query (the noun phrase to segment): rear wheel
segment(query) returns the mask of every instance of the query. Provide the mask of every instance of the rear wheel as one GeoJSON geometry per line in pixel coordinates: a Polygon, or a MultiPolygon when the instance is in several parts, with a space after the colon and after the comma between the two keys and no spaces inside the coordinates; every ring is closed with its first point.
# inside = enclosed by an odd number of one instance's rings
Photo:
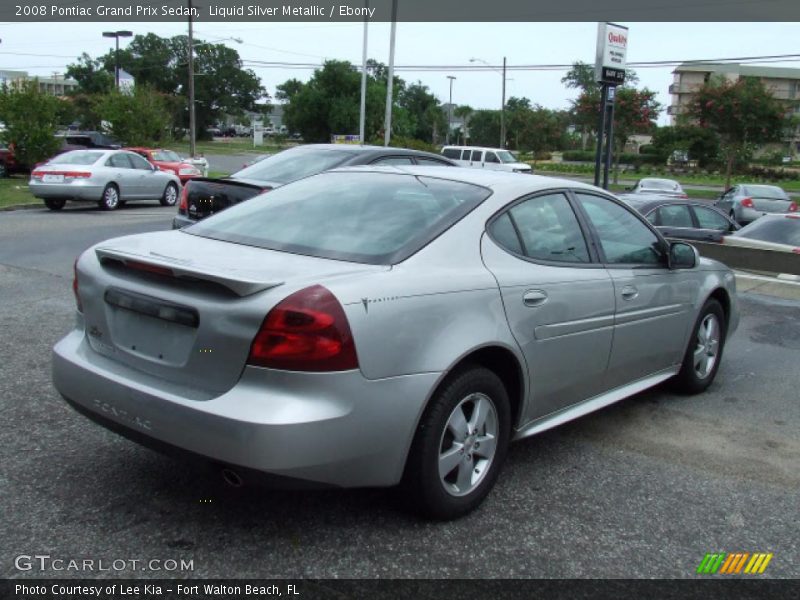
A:
{"type": "Polygon", "coordinates": [[[719,302],[714,299],[709,299],[703,307],[696,323],[685,354],[681,369],[674,379],[674,385],[678,391],[688,394],[696,394],[705,391],[712,383],[718,370],[722,355],[726,333],[724,312],[719,302]]]}
{"type": "Polygon", "coordinates": [[[99,202],[99,206],[104,210],[116,210],[120,205],[119,190],[115,184],[108,184],[105,188],[101,199],[99,202]]]}
{"type": "Polygon", "coordinates": [[[178,197],[178,187],[174,182],[170,182],[166,187],[161,199],[160,198],[160,202],[162,206],[173,206],[176,204],[178,197]]]}
{"type": "Polygon", "coordinates": [[[49,198],[44,200],[44,202],[48,209],[55,211],[61,210],[66,204],[66,199],[57,199],[49,198]]]}
{"type": "Polygon", "coordinates": [[[510,412],[508,396],[504,386],[495,373],[482,367],[472,367],[455,374],[434,397],[422,418],[411,448],[401,489],[415,508],[427,517],[443,520],[457,518],[475,509],[484,499],[494,485],[505,458],[510,436],[510,412]]]}

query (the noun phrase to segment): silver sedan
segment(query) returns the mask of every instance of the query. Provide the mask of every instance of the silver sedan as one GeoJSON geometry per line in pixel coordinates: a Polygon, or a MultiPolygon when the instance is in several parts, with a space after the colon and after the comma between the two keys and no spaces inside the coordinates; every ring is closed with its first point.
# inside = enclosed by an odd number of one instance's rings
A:
{"type": "Polygon", "coordinates": [[[461,516],[477,506],[494,485],[510,442],[547,430],[666,381],[686,393],[703,392],[715,379],[725,342],[739,324],[734,276],[724,264],[701,258],[687,243],[667,243],[643,217],[601,189],[570,181],[492,171],[412,166],[342,168],[288,184],[182,230],[142,234],[104,241],[82,253],[75,266],[76,327],[53,348],[53,377],[56,388],[75,409],[106,427],[148,445],[194,453],[219,464],[229,482],[237,484],[263,474],[333,486],[401,486],[403,496],[426,515],[441,519],[461,516]]]}
{"type": "Polygon", "coordinates": [[[742,225],[746,225],[767,214],[798,213],[798,204],[792,200],[782,188],[770,185],[752,184],[737,184],[722,194],[715,204],[716,207],[729,215],[731,219],[742,225]]]}
{"type": "Polygon", "coordinates": [[[57,156],[32,171],[29,186],[33,196],[44,200],[46,206],[52,210],[61,210],[68,200],[95,201],[104,210],[114,210],[129,200],[159,200],[164,207],[176,205],[180,190],[180,180],[175,174],[160,171],[139,155],[132,152],[116,150],[74,150],[57,156]]]}

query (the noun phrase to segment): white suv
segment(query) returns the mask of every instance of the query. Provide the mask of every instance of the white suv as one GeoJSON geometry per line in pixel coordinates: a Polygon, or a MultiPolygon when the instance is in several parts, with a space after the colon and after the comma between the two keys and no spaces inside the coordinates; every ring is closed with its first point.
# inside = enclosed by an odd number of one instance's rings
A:
{"type": "Polygon", "coordinates": [[[510,151],[504,149],[467,146],[445,146],[442,150],[442,155],[456,162],[461,166],[530,174],[534,173],[531,166],[525,163],[521,163],[510,151]]]}

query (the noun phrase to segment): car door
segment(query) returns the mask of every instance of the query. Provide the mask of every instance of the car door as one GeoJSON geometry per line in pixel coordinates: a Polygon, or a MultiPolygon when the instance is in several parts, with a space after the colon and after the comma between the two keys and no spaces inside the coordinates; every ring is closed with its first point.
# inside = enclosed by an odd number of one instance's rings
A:
{"type": "Polygon", "coordinates": [[[166,184],[164,179],[156,169],[144,158],[134,153],[128,153],[128,157],[132,164],[135,170],[138,182],[137,186],[139,197],[150,199],[160,198],[163,194],[166,184]]]}
{"type": "Polygon", "coordinates": [[[483,168],[483,150],[472,150],[470,158],[470,166],[476,168],[483,168]]]}
{"type": "Polygon", "coordinates": [[[606,377],[606,385],[611,389],[671,368],[682,360],[685,340],[691,325],[690,313],[699,283],[693,270],[672,270],[668,268],[666,243],[652,230],[640,216],[616,200],[590,192],[576,191],[575,196],[582,211],[591,226],[598,253],[613,282],[615,301],[615,312],[613,342],[606,377]]]}
{"type": "Polygon", "coordinates": [[[541,417],[604,391],[604,377],[611,348],[615,304],[613,283],[607,271],[595,260],[596,256],[587,244],[581,226],[565,190],[541,193],[521,199],[492,219],[482,240],[482,260],[498,281],[509,326],[525,357],[531,383],[524,422],[541,417]]]}
{"type": "Polygon", "coordinates": [[[727,214],[732,208],[734,198],[738,190],[739,185],[734,187],[730,188],[722,194],[717,202],[715,203],[718,208],[727,214]]]}
{"type": "Polygon", "coordinates": [[[710,208],[698,205],[692,205],[691,208],[694,214],[698,229],[697,230],[700,241],[705,241],[720,242],[724,236],[739,229],[738,225],[717,211],[710,208]]]}
{"type": "Polygon", "coordinates": [[[497,156],[495,152],[490,151],[486,150],[484,157],[484,168],[492,170],[502,170],[502,164],[497,156]]]}
{"type": "Polygon", "coordinates": [[[120,200],[126,200],[133,199],[138,197],[138,177],[126,152],[116,152],[107,159],[105,166],[110,169],[113,182],[119,187],[120,200]]]}

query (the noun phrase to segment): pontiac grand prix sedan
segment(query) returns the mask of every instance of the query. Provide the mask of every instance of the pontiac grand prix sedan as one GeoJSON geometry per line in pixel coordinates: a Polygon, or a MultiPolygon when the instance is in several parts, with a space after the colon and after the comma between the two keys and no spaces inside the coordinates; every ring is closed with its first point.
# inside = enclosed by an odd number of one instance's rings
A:
{"type": "Polygon", "coordinates": [[[701,393],[715,380],[725,342],[738,323],[734,277],[723,264],[701,258],[687,243],[667,243],[643,217],[600,189],[570,181],[492,171],[412,166],[344,168],[315,175],[273,190],[264,201],[243,202],[186,229],[135,235],[104,241],[82,253],[75,265],[76,328],[54,347],[53,375],[56,388],[77,411],[113,430],[150,445],[190,451],[221,465],[230,483],[265,474],[336,486],[401,486],[404,496],[428,517],[457,518],[478,506],[494,485],[510,442],[536,434],[668,380],[685,393],[701,393]]]}

